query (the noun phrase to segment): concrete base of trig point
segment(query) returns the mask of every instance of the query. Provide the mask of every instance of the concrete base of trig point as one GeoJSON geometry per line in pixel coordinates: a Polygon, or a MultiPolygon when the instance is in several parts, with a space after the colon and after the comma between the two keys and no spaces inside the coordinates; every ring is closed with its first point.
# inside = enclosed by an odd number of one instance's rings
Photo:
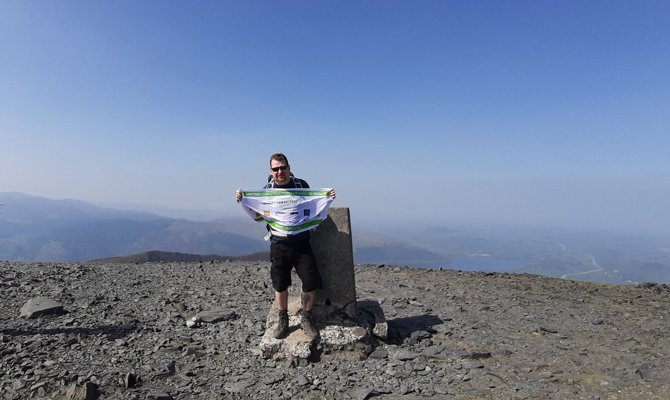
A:
{"type": "Polygon", "coordinates": [[[301,331],[299,312],[301,306],[299,289],[300,281],[296,277],[289,301],[289,335],[283,339],[274,339],[272,334],[277,324],[278,316],[276,305],[269,312],[266,323],[266,331],[260,343],[260,353],[265,358],[294,360],[299,359],[307,359],[318,353],[329,353],[340,351],[365,350],[376,338],[387,339],[388,327],[382,310],[379,304],[374,300],[357,301],[356,294],[349,208],[332,207],[326,220],[313,231],[311,242],[325,289],[317,291],[317,297],[312,311],[314,322],[320,333],[320,339],[312,341],[301,331]]]}
{"type": "Polygon", "coordinates": [[[320,334],[320,338],[314,341],[310,340],[304,333],[300,327],[300,319],[299,315],[300,303],[299,299],[296,295],[289,300],[289,334],[283,339],[275,339],[272,334],[277,325],[278,313],[275,304],[269,312],[266,322],[266,330],[260,344],[260,355],[265,358],[272,358],[276,360],[291,360],[310,359],[318,353],[351,352],[358,354],[365,352],[373,342],[375,338],[386,339],[388,335],[388,327],[381,308],[377,302],[372,300],[358,301],[359,317],[354,319],[331,307],[323,307],[315,306],[312,312],[315,325],[320,334]]]}

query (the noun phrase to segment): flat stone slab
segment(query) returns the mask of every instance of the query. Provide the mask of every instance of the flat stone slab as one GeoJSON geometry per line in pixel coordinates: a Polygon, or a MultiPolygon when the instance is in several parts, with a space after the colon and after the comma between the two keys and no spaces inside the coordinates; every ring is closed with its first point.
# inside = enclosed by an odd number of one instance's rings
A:
{"type": "Polygon", "coordinates": [[[63,305],[45,297],[37,297],[27,301],[20,310],[20,317],[32,318],[36,318],[43,315],[56,314],[61,314],[65,313],[63,305]]]}

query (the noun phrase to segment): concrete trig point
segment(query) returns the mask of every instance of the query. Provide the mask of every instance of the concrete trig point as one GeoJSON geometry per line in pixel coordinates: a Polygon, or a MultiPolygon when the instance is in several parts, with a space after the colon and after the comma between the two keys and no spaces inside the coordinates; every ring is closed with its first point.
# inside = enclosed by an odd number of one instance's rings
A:
{"type": "Polygon", "coordinates": [[[266,358],[285,359],[308,359],[317,345],[323,350],[328,351],[354,348],[357,344],[369,341],[373,335],[385,339],[389,331],[381,308],[377,302],[369,300],[357,301],[356,296],[351,227],[349,209],[342,207],[331,207],[328,212],[328,218],[312,231],[311,244],[323,282],[324,288],[318,291],[312,312],[315,324],[321,335],[320,343],[314,343],[301,331],[298,312],[301,306],[299,296],[290,296],[289,301],[289,335],[284,339],[274,339],[272,332],[277,323],[278,314],[275,303],[268,314],[265,333],[260,344],[261,355],[266,358]]]}
{"type": "Polygon", "coordinates": [[[357,318],[355,279],[352,239],[349,208],[331,208],[327,219],[316,229],[312,233],[311,243],[324,286],[323,290],[318,289],[315,304],[320,307],[330,307],[343,311],[351,318],[357,318]]]}

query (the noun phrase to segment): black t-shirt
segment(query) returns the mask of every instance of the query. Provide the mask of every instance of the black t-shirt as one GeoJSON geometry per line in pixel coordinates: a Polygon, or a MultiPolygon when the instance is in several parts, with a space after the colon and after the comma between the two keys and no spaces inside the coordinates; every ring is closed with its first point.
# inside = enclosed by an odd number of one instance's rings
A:
{"type": "MultiPolygon", "coordinates": [[[[309,186],[307,182],[301,179],[292,177],[289,178],[289,182],[285,185],[280,185],[275,182],[272,188],[285,189],[287,189],[298,188],[298,187],[295,182],[296,178],[298,180],[301,185],[301,188],[309,188],[309,186]]],[[[268,188],[269,183],[262,188],[268,188]]]]}

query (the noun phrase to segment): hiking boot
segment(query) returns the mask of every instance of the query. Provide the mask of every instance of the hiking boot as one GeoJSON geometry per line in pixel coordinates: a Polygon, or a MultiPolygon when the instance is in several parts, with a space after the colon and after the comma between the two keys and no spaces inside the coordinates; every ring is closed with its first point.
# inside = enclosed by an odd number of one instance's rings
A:
{"type": "Polygon", "coordinates": [[[311,311],[307,311],[303,310],[300,317],[301,321],[301,327],[304,332],[309,339],[313,340],[319,338],[319,331],[315,327],[312,319],[312,315],[311,311]]]}
{"type": "Polygon", "coordinates": [[[272,334],[275,339],[283,339],[287,335],[289,326],[289,321],[288,310],[279,310],[278,314],[279,314],[278,322],[276,327],[272,334]]]}

